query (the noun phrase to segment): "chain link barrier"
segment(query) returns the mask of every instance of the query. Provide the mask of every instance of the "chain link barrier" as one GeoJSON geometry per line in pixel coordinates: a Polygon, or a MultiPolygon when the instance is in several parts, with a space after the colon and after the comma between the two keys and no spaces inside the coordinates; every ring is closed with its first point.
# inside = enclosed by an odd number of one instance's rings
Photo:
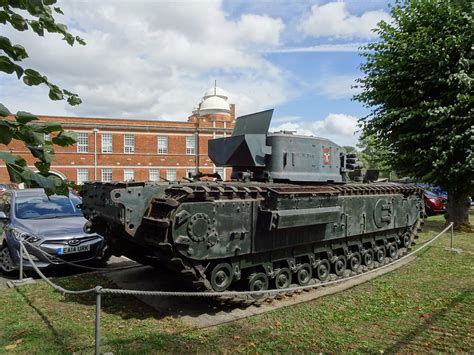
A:
{"type": "MultiPolygon", "coordinates": [[[[230,291],[216,292],[184,291],[150,291],[136,290],[101,288],[100,293],[105,294],[137,295],[152,296],[194,297],[205,297],[257,295],[267,294],[270,295],[310,289],[339,283],[377,272],[404,260],[417,253],[433,243],[437,239],[447,231],[453,227],[453,222],[437,235],[424,243],[423,245],[398,259],[365,272],[350,276],[340,278],[336,280],[329,281],[303,286],[298,286],[278,289],[251,291],[230,291]]],[[[39,276],[54,288],[63,293],[83,293],[94,292],[96,288],[82,291],[73,291],[65,289],[60,286],[55,284],[44,275],[35,264],[32,259],[25,246],[25,241],[20,241],[23,252],[26,256],[39,276]]],[[[131,266],[120,268],[100,268],[100,270],[112,271],[130,268],[131,266]]],[[[34,247],[44,253],[45,252],[35,246],[34,247]]],[[[76,266],[78,264],[70,263],[76,266]]],[[[26,242],[30,247],[31,244],[26,242]]],[[[134,265],[132,267],[138,267],[134,265]]]]}
{"type": "MultiPolygon", "coordinates": [[[[51,287],[63,295],[70,294],[74,295],[92,293],[96,294],[95,333],[95,354],[100,354],[100,331],[101,309],[101,295],[106,294],[131,295],[154,296],[191,297],[212,297],[248,295],[273,295],[304,290],[319,288],[319,287],[332,285],[351,280],[377,272],[404,260],[419,252],[429,246],[447,231],[451,229],[451,247],[452,249],[453,227],[453,223],[451,223],[438,234],[427,241],[420,247],[416,249],[396,260],[365,272],[331,281],[327,281],[310,285],[291,287],[280,289],[252,291],[235,291],[213,292],[175,291],[149,291],[105,288],[98,286],[89,289],[79,290],[68,290],[54,283],[44,275],[34,262],[25,246],[25,242],[30,246],[33,246],[25,241],[20,241],[20,248],[31,264],[36,273],[51,287]]],[[[112,271],[115,269],[100,268],[108,271],[112,271]]],[[[115,268],[119,270],[124,268],[115,268]]]]}

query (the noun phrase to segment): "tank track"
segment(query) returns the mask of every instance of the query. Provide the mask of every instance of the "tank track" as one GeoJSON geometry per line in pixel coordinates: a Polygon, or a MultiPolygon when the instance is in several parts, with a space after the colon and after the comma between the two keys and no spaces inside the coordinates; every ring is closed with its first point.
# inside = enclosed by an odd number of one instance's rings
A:
{"type": "MultiPolygon", "coordinates": [[[[155,246],[160,263],[178,275],[192,290],[197,291],[216,292],[215,301],[225,304],[244,307],[272,302],[276,298],[289,297],[302,291],[293,291],[282,294],[265,295],[256,297],[250,295],[220,296],[212,287],[205,275],[205,267],[198,262],[181,257],[180,253],[176,251],[172,243],[168,242],[166,236],[161,241],[157,241],[155,236],[157,221],[161,221],[164,230],[171,223],[169,219],[179,204],[189,201],[197,202],[205,200],[259,198],[264,199],[269,189],[280,193],[291,194],[310,193],[314,196],[322,194],[347,195],[398,194],[408,195],[419,192],[419,188],[411,186],[380,184],[362,185],[338,185],[308,186],[281,184],[264,184],[222,183],[220,184],[203,184],[175,185],[166,190],[165,194],[152,200],[144,218],[145,226],[151,219],[149,237],[145,236],[145,241],[155,246]]],[[[327,282],[345,278],[371,270],[392,262],[406,254],[409,250],[423,222],[420,217],[406,232],[409,236],[409,242],[407,247],[398,247],[396,256],[392,257],[386,256],[382,262],[375,261],[369,266],[360,265],[356,272],[347,268],[342,275],[338,276],[332,272],[325,281],[321,281],[313,276],[310,284],[322,286],[327,282]]],[[[385,241],[379,234],[372,235],[372,241],[385,241]]],[[[291,283],[291,287],[299,285],[291,283]]]]}

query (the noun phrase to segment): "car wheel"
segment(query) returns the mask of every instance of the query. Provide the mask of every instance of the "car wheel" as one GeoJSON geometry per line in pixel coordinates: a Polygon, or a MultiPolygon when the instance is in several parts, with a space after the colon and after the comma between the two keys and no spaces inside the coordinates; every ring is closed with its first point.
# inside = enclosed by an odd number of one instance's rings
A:
{"type": "Polygon", "coordinates": [[[1,248],[0,251],[0,268],[3,273],[9,275],[13,273],[16,269],[16,268],[7,245],[4,243],[1,248]]]}

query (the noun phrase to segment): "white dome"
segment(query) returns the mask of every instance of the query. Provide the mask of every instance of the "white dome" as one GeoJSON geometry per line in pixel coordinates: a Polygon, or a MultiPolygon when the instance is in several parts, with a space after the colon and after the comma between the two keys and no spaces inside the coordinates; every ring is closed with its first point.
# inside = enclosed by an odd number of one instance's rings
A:
{"type": "Polygon", "coordinates": [[[199,115],[219,114],[222,115],[230,115],[230,106],[228,102],[228,96],[226,92],[221,88],[215,86],[208,89],[205,93],[203,98],[198,106],[198,111],[199,115]]]}
{"type": "Polygon", "coordinates": [[[222,88],[218,87],[212,87],[205,91],[204,98],[205,98],[213,96],[218,96],[224,98],[226,101],[228,98],[228,94],[222,88]]]}
{"type": "Polygon", "coordinates": [[[230,114],[230,107],[226,99],[221,96],[207,96],[201,103],[199,108],[199,112],[201,115],[214,114],[230,114]]]}

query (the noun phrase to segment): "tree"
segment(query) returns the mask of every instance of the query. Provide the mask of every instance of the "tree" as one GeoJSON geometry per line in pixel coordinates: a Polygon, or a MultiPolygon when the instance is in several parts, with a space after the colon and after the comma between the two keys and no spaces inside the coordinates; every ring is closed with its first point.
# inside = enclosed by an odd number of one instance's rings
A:
{"type": "Polygon", "coordinates": [[[368,169],[376,169],[382,171],[387,171],[389,172],[393,170],[392,165],[391,167],[390,153],[384,145],[374,136],[369,134],[363,133],[358,142],[357,147],[360,149],[359,158],[364,164],[364,167],[368,169]]]}
{"type": "Polygon", "coordinates": [[[474,32],[472,28],[472,4],[466,0],[413,0],[397,3],[391,7],[392,23],[380,22],[375,31],[381,39],[364,47],[362,55],[367,59],[361,68],[365,76],[357,81],[363,91],[354,97],[372,109],[371,113],[364,120],[364,134],[371,136],[389,151],[391,165],[402,173],[436,185],[448,191],[447,222],[454,222],[455,228],[470,228],[468,216],[469,205],[468,198],[474,189],[473,168],[474,164],[473,145],[474,134],[473,103],[473,54],[474,32]]]}
{"type": "MultiPolygon", "coordinates": [[[[19,111],[14,115],[0,102],[0,144],[9,145],[13,139],[22,141],[36,159],[35,166],[39,172],[37,173],[28,168],[25,159],[5,151],[0,152],[0,159],[5,162],[11,181],[19,183],[24,182],[29,186],[33,185],[45,187],[47,193],[67,193],[67,184],[56,179],[49,175],[51,163],[54,159],[52,145],[68,146],[75,143],[74,137],[71,133],[64,131],[58,123],[39,123],[37,117],[27,112],[19,111]],[[14,116],[13,119],[4,119],[8,116],[14,116]],[[44,139],[51,134],[53,139],[44,139]]],[[[86,44],[81,38],[70,33],[65,25],[55,21],[52,13],[63,14],[59,7],[53,7],[57,0],[0,0],[0,23],[19,31],[31,30],[39,36],[44,36],[45,32],[61,34],[66,42],[71,46],[75,43],[86,44]]],[[[0,71],[10,75],[14,75],[25,84],[29,86],[44,85],[49,88],[49,99],[54,100],[65,100],[71,105],[77,105],[82,102],[77,95],[54,84],[45,76],[35,70],[21,66],[20,62],[29,56],[24,47],[18,44],[12,44],[9,38],[0,35],[0,71]]]]}

